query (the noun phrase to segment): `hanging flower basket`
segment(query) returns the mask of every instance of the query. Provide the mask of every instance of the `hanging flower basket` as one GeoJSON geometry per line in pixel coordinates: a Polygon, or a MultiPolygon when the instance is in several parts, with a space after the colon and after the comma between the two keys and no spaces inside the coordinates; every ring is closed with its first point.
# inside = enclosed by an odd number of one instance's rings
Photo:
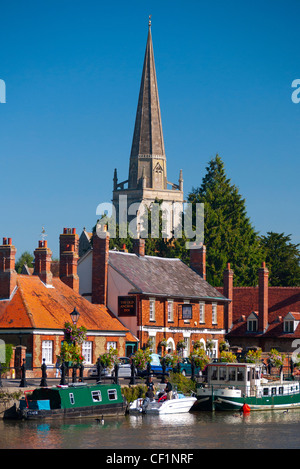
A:
{"type": "Polygon", "coordinates": [[[285,355],[280,353],[275,349],[271,349],[271,350],[268,355],[269,356],[269,360],[272,367],[278,368],[282,366],[283,366],[285,355]]]}
{"type": "Polygon", "coordinates": [[[190,354],[189,358],[191,362],[193,360],[196,367],[201,369],[202,370],[210,363],[210,359],[206,353],[204,349],[199,349],[190,354]]]}
{"type": "Polygon", "coordinates": [[[186,348],[186,346],[184,340],[179,340],[177,344],[177,350],[180,351],[186,348]]]}
{"type": "Polygon", "coordinates": [[[162,364],[164,360],[166,366],[174,368],[180,360],[179,356],[175,353],[171,354],[167,354],[163,357],[160,358],[161,365],[162,364]]]}
{"type": "Polygon", "coordinates": [[[149,363],[151,359],[150,356],[151,352],[149,348],[147,348],[144,350],[140,349],[136,351],[134,355],[132,355],[130,360],[132,364],[133,362],[135,366],[136,367],[141,370],[145,369],[147,365],[148,361],[149,363]]]}
{"type": "Polygon", "coordinates": [[[246,355],[245,359],[246,363],[259,363],[261,360],[262,351],[260,350],[249,350],[246,355]]]}
{"type": "Polygon", "coordinates": [[[106,368],[110,369],[115,365],[119,363],[118,354],[118,350],[111,347],[109,351],[99,356],[99,359],[103,367],[106,368]]]}
{"type": "Polygon", "coordinates": [[[220,361],[223,362],[231,363],[235,363],[237,362],[237,358],[236,355],[231,352],[225,351],[223,350],[220,355],[220,361]]]}
{"type": "Polygon", "coordinates": [[[87,330],[84,326],[79,327],[79,328],[75,325],[68,322],[65,325],[64,333],[65,339],[68,342],[76,342],[76,343],[81,345],[86,339],[87,338],[86,334],[87,330]]]}
{"type": "Polygon", "coordinates": [[[162,339],[162,341],[158,344],[162,347],[165,347],[166,348],[168,344],[167,340],[166,339],[162,339]]]}
{"type": "Polygon", "coordinates": [[[74,365],[79,365],[84,362],[84,358],[81,354],[80,346],[77,344],[71,343],[67,343],[66,341],[62,343],[61,351],[60,360],[66,362],[68,365],[70,367],[74,365]]]}

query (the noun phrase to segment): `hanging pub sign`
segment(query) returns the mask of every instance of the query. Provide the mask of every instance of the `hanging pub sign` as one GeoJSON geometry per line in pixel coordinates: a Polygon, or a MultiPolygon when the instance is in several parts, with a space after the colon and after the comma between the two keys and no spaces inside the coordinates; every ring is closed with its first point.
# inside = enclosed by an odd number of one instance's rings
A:
{"type": "Polygon", "coordinates": [[[120,317],[131,316],[135,316],[136,314],[136,297],[134,296],[119,296],[118,299],[118,316],[120,317]]]}
{"type": "Polygon", "coordinates": [[[183,320],[192,319],[192,304],[182,304],[182,318],[183,320]]]}

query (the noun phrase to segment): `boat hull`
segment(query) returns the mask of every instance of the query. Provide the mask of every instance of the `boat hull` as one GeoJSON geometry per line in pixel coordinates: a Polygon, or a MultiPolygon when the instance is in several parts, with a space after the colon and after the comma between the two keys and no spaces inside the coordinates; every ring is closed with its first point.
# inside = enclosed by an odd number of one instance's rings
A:
{"type": "Polygon", "coordinates": [[[127,401],[123,398],[120,385],[110,384],[106,385],[102,384],[90,385],[84,383],[67,386],[55,386],[48,388],[36,388],[32,390],[25,391],[25,396],[19,401],[19,406],[14,406],[8,414],[4,418],[11,419],[40,420],[42,419],[73,418],[89,417],[94,418],[101,417],[102,415],[109,416],[125,415],[127,407],[127,401]]]}
{"type": "Polygon", "coordinates": [[[187,413],[190,411],[197,399],[193,397],[186,397],[188,398],[166,400],[162,403],[158,403],[157,401],[150,403],[147,407],[143,408],[143,399],[138,399],[131,404],[129,408],[129,414],[148,414],[161,415],[172,414],[187,413]]]}
{"type": "Polygon", "coordinates": [[[214,404],[215,410],[223,411],[230,410],[240,410],[244,404],[247,404],[250,408],[251,411],[283,410],[295,408],[300,408],[300,394],[288,396],[262,397],[258,398],[254,397],[243,397],[239,398],[225,397],[215,397],[214,404]]]}
{"type": "Polygon", "coordinates": [[[300,393],[296,393],[288,395],[260,396],[261,397],[252,396],[254,397],[242,395],[240,391],[231,389],[224,389],[214,390],[209,388],[199,390],[197,397],[197,401],[193,407],[193,410],[203,410],[210,411],[215,410],[219,411],[228,410],[240,410],[244,404],[247,404],[251,410],[270,410],[281,409],[300,408],[300,393]]]}
{"type": "Polygon", "coordinates": [[[67,418],[95,418],[105,416],[112,416],[125,415],[126,406],[123,402],[123,404],[115,404],[99,406],[89,406],[66,409],[41,410],[37,410],[25,409],[19,412],[19,419],[30,420],[50,420],[60,418],[62,419],[67,418]]]}

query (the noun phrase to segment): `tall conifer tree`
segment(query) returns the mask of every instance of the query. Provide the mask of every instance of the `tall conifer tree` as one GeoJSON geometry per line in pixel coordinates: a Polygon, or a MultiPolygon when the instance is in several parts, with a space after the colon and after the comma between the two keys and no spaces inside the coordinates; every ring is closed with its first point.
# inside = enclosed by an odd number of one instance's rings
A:
{"type": "Polygon", "coordinates": [[[261,236],[260,240],[262,248],[263,248],[266,254],[266,263],[269,270],[269,282],[271,286],[300,286],[300,255],[299,244],[293,244],[291,241],[291,235],[286,235],[282,233],[267,232],[267,236],[261,236]]]}
{"type": "Polygon", "coordinates": [[[207,251],[207,281],[215,286],[221,286],[223,281],[223,273],[227,263],[231,262],[231,267],[234,271],[234,284],[241,286],[251,286],[257,284],[257,270],[264,257],[259,241],[258,235],[255,231],[247,215],[245,201],[239,193],[238,189],[226,175],[223,162],[218,154],[208,163],[207,172],[200,187],[192,190],[188,197],[188,201],[194,203],[204,203],[204,241],[207,251]]]}

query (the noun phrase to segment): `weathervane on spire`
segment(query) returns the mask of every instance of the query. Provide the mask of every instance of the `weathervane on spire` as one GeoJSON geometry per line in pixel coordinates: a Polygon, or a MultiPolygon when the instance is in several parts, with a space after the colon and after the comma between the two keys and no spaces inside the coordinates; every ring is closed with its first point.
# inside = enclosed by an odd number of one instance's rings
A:
{"type": "Polygon", "coordinates": [[[149,15],[149,24],[148,22],[149,26],[150,28],[151,26],[151,19],[152,15],[149,15]]]}

